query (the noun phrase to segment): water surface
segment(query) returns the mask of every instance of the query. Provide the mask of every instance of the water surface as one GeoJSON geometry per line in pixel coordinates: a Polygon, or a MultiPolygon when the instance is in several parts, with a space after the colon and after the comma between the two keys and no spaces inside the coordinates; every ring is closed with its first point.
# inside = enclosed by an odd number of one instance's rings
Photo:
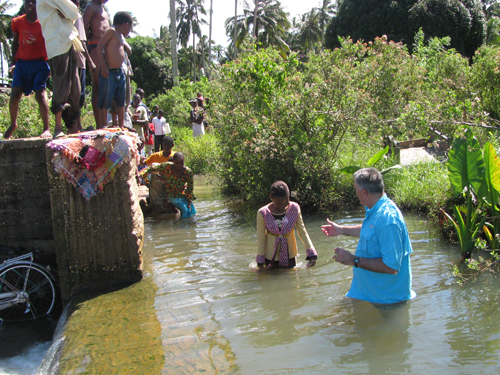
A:
{"type": "Polygon", "coordinates": [[[335,245],[354,250],[357,240],[349,237],[328,238],[319,230],[327,217],[345,223],[360,223],[364,214],[363,209],[305,216],[305,224],[320,256],[316,266],[305,270],[305,251],[299,248],[299,266],[293,270],[257,272],[255,263],[256,247],[255,213],[248,214],[238,205],[213,196],[211,189],[203,185],[204,180],[196,179],[197,215],[189,220],[167,215],[155,215],[145,219],[146,240],[144,248],[145,276],[142,281],[124,289],[80,302],[63,333],[65,345],[57,364],[62,373],[140,373],[191,374],[195,373],[246,374],[402,374],[499,374],[500,328],[497,322],[500,301],[497,297],[499,280],[496,274],[488,273],[462,287],[452,283],[451,264],[459,259],[458,250],[440,239],[424,217],[405,214],[414,250],[412,259],[415,299],[405,305],[383,310],[364,302],[355,303],[344,297],[351,283],[352,269],[331,260],[335,245]]]}

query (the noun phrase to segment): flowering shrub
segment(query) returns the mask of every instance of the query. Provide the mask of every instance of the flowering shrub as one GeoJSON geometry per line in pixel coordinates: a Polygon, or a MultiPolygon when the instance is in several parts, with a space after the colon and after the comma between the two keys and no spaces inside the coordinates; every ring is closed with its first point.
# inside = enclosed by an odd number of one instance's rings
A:
{"type": "Polygon", "coordinates": [[[399,140],[428,136],[430,126],[453,138],[462,123],[494,123],[483,111],[480,98],[481,84],[473,86],[470,62],[453,50],[446,50],[447,38],[432,38],[426,43],[422,32],[416,35],[415,53],[411,56],[404,45],[392,42],[383,37],[364,43],[341,40],[342,48],[308,55],[308,63],[301,63],[293,53],[284,61],[275,50],[259,50],[223,66],[217,71],[210,91],[214,99],[211,114],[219,139],[221,152],[219,174],[225,192],[242,198],[256,205],[267,202],[270,184],[280,179],[288,183],[296,198],[302,205],[319,209],[338,206],[339,197],[355,199],[350,192],[352,182],[350,176],[342,176],[337,170],[348,165],[357,165],[369,155],[381,149],[384,137],[390,135],[399,140]]]}

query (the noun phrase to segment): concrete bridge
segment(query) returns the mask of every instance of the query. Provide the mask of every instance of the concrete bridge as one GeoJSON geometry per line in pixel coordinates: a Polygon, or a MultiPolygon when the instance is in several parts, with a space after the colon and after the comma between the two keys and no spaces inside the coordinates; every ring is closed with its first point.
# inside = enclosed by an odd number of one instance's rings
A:
{"type": "Polygon", "coordinates": [[[142,250],[144,234],[143,217],[138,198],[138,188],[135,177],[136,167],[135,161],[123,164],[117,171],[113,180],[104,186],[104,191],[86,201],[80,193],[55,171],[51,162],[54,151],[46,147],[48,140],[37,138],[11,140],[0,142],[0,245],[16,249],[16,254],[34,252],[36,261],[48,265],[58,276],[62,299],[65,303],[73,296],[84,291],[97,291],[109,287],[136,282],[142,278],[142,250]]]}

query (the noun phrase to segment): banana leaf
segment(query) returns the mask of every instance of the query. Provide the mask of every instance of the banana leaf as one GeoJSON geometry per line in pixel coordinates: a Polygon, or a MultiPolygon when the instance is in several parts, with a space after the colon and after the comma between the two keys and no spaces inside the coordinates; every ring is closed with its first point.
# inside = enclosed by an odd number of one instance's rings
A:
{"type": "Polygon", "coordinates": [[[484,177],[484,162],[482,152],[480,148],[479,143],[472,133],[470,129],[467,128],[463,136],[458,138],[454,141],[451,149],[449,153],[449,159],[447,164],[450,181],[454,193],[458,194],[462,193],[466,188],[469,193],[472,186],[476,194],[480,190],[484,177]]]}
{"type": "MultiPolygon", "coordinates": [[[[389,149],[389,146],[386,146],[385,148],[377,153],[369,159],[367,163],[368,167],[371,167],[379,161],[384,155],[388,153],[389,149]]],[[[356,166],[348,166],[341,169],[340,168],[340,172],[348,174],[353,174],[360,169],[362,169],[362,167],[356,166]]]]}
{"type": "Polygon", "coordinates": [[[377,163],[384,155],[388,153],[389,149],[389,146],[386,146],[385,148],[370,158],[367,163],[369,167],[371,167],[377,163]]]}
{"type": "Polygon", "coordinates": [[[479,192],[479,197],[486,202],[497,215],[499,211],[498,206],[500,194],[500,160],[497,155],[496,150],[490,142],[487,142],[484,147],[484,173],[485,171],[484,179],[479,192]]]}

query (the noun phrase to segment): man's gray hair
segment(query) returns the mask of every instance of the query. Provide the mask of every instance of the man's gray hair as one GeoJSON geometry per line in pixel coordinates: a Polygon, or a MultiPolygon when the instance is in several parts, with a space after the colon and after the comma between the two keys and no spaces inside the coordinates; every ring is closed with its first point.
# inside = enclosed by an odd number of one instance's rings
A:
{"type": "Polygon", "coordinates": [[[364,168],[359,170],[354,173],[354,180],[356,184],[359,188],[364,189],[370,194],[382,194],[384,191],[384,183],[382,174],[375,168],[364,168]]]}

